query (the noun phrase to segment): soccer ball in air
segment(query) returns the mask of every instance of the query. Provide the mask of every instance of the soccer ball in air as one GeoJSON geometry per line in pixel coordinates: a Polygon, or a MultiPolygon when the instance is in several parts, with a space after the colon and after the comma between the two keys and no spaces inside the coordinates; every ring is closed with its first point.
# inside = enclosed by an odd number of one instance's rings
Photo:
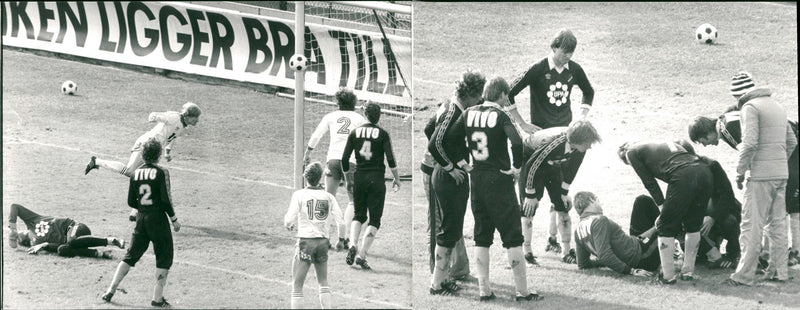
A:
{"type": "Polygon", "coordinates": [[[61,89],[62,93],[66,95],[74,95],[77,91],[77,85],[75,82],[68,80],[63,83],[61,89]]]}
{"type": "Polygon", "coordinates": [[[708,44],[712,44],[716,42],[718,35],[717,29],[713,25],[706,23],[699,26],[696,31],[696,38],[698,42],[708,44]]]}
{"type": "Polygon", "coordinates": [[[289,65],[293,70],[298,71],[302,71],[306,69],[307,63],[307,59],[304,55],[298,54],[294,54],[291,58],[289,62],[289,65]]]}

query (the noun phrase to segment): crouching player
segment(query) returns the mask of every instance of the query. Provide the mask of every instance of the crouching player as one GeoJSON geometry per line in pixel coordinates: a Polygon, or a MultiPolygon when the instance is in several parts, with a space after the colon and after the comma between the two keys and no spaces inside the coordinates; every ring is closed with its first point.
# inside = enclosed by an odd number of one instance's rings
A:
{"type": "Polygon", "coordinates": [[[130,247],[127,252],[124,259],[119,263],[111,284],[102,298],[105,302],[110,302],[118,286],[130,270],[140,260],[152,241],[156,260],[156,281],[151,306],[166,307],[171,306],[162,295],[173,260],[173,240],[170,225],[171,221],[175,232],[179,231],[181,226],[174,211],[171,197],[169,171],[157,165],[162,150],[160,141],[152,138],[143,144],[142,155],[145,164],[134,170],[130,180],[128,195],[128,205],[138,210],[130,247]]]}
{"type": "Polygon", "coordinates": [[[365,107],[365,114],[368,122],[350,132],[342,157],[342,167],[346,174],[350,169],[348,157],[356,150],[355,154],[357,167],[354,177],[354,217],[351,224],[350,235],[351,244],[346,257],[346,263],[351,266],[354,262],[366,271],[371,269],[366,260],[367,253],[373,242],[381,223],[381,219],[384,207],[386,190],[384,178],[385,168],[384,163],[384,156],[394,177],[393,186],[395,191],[400,190],[399,178],[388,132],[377,126],[381,113],[381,108],[377,104],[371,103],[365,107]],[[366,233],[362,240],[358,240],[363,225],[369,216],[369,222],[366,233]]]}
{"type": "Polygon", "coordinates": [[[671,142],[651,142],[625,143],[619,147],[618,154],[621,160],[632,167],[655,202],[661,208],[661,215],[656,223],[662,271],[662,275],[654,282],[658,284],[674,284],[677,277],[674,270],[675,237],[685,230],[686,250],[680,277],[683,280],[693,280],[695,263],[701,237],[701,228],[713,187],[713,176],[707,162],[694,154],[690,144],[682,142],[671,142]],[[662,193],[656,178],[668,183],[666,195],[662,193]]]}
{"type": "MultiPolygon", "coordinates": [[[[564,244],[560,254],[564,263],[575,264],[575,251],[571,247],[571,219],[568,213],[571,203],[568,197],[569,186],[573,181],[581,165],[586,152],[593,144],[601,142],[601,138],[591,123],[585,120],[573,122],[569,127],[554,127],[538,131],[526,139],[523,152],[532,154],[527,161],[521,175],[526,176],[519,181],[520,198],[523,204],[522,213],[522,229],[525,240],[523,246],[526,261],[531,264],[537,264],[531,250],[532,230],[532,219],[546,188],[549,197],[558,218],[557,225],[557,230],[564,244]]],[[[555,244],[554,230],[552,226],[550,230],[549,245],[555,244]]]]}
{"type": "Polygon", "coordinates": [[[63,257],[75,257],[73,256],[104,258],[111,258],[110,253],[106,251],[99,251],[90,247],[114,245],[120,248],[125,248],[125,241],[121,239],[112,237],[102,238],[91,235],[91,231],[88,226],[68,218],[58,218],[39,214],[18,204],[12,204],[7,226],[11,229],[9,236],[9,246],[16,248],[18,243],[23,246],[30,248],[26,251],[30,254],[37,254],[42,248],[49,252],[54,252],[63,257]],[[20,217],[27,226],[27,231],[17,232],[16,222],[20,217]]]}
{"type": "MultiPolygon", "coordinates": [[[[605,216],[601,204],[594,193],[583,191],[575,194],[573,206],[580,217],[580,221],[577,226],[574,233],[576,245],[577,261],[579,269],[586,269],[600,267],[607,267],[620,273],[648,277],[653,275],[653,271],[657,270],[660,265],[659,255],[652,237],[656,230],[650,228],[638,236],[627,235],[617,223],[605,216]],[[596,260],[591,259],[591,255],[596,256],[596,260]]],[[[654,226],[655,221],[659,214],[659,210],[651,198],[643,195],[636,198],[631,217],[631,230],[639,223],[648,223],[650,227],[654,226]]]]}
{"type": "Polygon", "coordinates": [[[506,249],[509,263],[512,269],[517,301],[543,299],[539,294],[528,290],[526,272],[522,250],[523,238],[519,218],[519,207],[514,190],[514,182],[522,162],[522,141],[509,116],[503,112],[502,106],[509,106],[508,98],[509,86],[503,78],[495,77],[487,83],[484,90],[485,103],[465,109],[452,129],[447,134],[452,136],[467,137],[469,149],[475,168],[463,162],[459,166],[471,174],[471,205],[475,221],[474,230],[476,249],[480,301],[487,301],[496,298],[490,288],[489,273],[490,254],[489,249],[493,242],[495,229],[499,231],[503,245],[506,249]],[[508,153],[508,140],[513,157],[513,164],[508,153]]]}
{"type": "Polygon", "coordinates": [[[291,299],[291,309],[304,308],[299,306],[303,298],[303,288],[305,279],[311,265],[313,263],[319,286],[319,299],[322,308],[326,309],[331,307],[331,293],[327,278],[327,263],[330,244],[328,237],[328,228],[330,224],[343,225],[342,213],[335,197],[329,193],[319,184],[323,171],[322,165],[318,162],[312,162],[303,173],[308,185],[306,188],[296,191],[293,195],[287,212],[284,218],[284,226],[290,231],[297,229],[298,241],[292,268],[293,284],[291,299]]]}

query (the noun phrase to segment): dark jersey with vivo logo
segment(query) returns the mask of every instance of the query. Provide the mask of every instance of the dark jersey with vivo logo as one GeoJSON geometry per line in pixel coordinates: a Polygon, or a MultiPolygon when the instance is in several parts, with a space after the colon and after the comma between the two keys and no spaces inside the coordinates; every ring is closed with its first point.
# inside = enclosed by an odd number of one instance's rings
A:
{"type": "Polygon", "coordinates": [[[141,212],[166,212],[169,217],[175,216],[170,194],[170,180],[168,170],[153,164],[145,164],[135,170],[130,179],[130,183],[128,197],[128,205],[132,208],[138,209],[141,212]]]}
{"type": "Polygon", "coordinates": [[[349,171],[349,159],[351,154],[355,151],[355,155],[357,166],[356,171],[360,172],[373,171],[385,171],[384,157],[390,168],[395,168],[396,165],[391,145],[391,140],[388,132],[377,126],[371,123],[367,123],[352,130],[347,140],[341,163],[344,171],[349,171]]]}
{"type": "Polygon", "coordinates": [[[573,61],[569,61],[565,68],[560,73],[554,68],[550,68],[547,56],[528,69],[525,73],[512,83],[509,98],[513,105],[515,96],[526,87],[529,87],[530,95],[530,107],[531,123],[544,129],[559,126],[568,126],[572,120],[572,114],[570,96],[572,92],[572,88],[575,84],[580,88],[584,95],[585,100],[584,104],[590,105],[594,95],[594,91],[582,67],[573,61]]]}
{"type": "Polygon", "coordinates": [[[466,136],[470,152],[474,161],[473,168],[479,170],[489,170],[496,171],[509,169],[512,163],[508,152],[510,140],[514,167],[519,168],[522,163],[522,141],[515,127],[507,114],[495,103],[487,102],[481,105],[470,107],[459,117],[454,128],[448,135],[454,135],[453,139],[466,136]]]}

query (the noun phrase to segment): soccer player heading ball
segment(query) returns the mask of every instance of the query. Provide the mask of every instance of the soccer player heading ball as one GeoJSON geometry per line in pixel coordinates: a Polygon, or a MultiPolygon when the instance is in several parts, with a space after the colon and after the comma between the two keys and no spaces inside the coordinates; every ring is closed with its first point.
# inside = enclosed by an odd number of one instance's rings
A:
{"type": "Polygon", "coordinates": [[[319,286],[319,299],[323,309],[331,308],[331,292],[327,277],[327,270],[328,250],[330,246],[328,228],[330,224],[344,225],[341,211],[335,197],[329,193],[319,184],[323,171],[322,165],[318,162],[313,162],[306,167],[304,174],[307,183],[307,187],[294,193],[284,218],[284,226],[290,231],[297,230],[298,243],[293,262],[293,286],[291,298],[291,305],[293,309],[300,308],[303,297],[303,286],[308,271],[313,263],[315,269],[319,286]]]}
{"type": "MultiPolygon", "coordinates": [[[[148,122],[157,124],[152,129],[139,137],[131,150],[131,154],[127,165],[117,161],[100,159],[93,155],[85,169],[85,174],[88,174],[92,169],[105,168],[123,175],[127,177],[131,177],[134,170],[140,167],[143,163],[142,153],[143,151],[143,145],[151,139],[158,141],[160,145],[165,146],[165,157],[169,163],[172,158],[170,152],[173,143],[177,137],[185,134],[186,128],[190,125],[195,126],[199,120],[201,113],[201,109],[194,103],[188,102],[183,105],[182,112],[171,111],[163,112],[151,112],[148,118],[148,122]]],[[[135,221],[136,209],[133,209],[129,217],[130,221],[135,221]]]]}

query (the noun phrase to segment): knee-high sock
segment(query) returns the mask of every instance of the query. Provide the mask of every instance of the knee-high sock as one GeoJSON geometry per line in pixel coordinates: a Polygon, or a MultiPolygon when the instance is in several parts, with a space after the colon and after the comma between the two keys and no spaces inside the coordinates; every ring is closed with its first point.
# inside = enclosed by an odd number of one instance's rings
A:
{"type": "Polygon", "coordinates": [[[791,243],[793,250],[797,251],[800,250],[800,213],[790,213],[788,218],[790,222],[791,239],[792,239],[791,243]]]}
{"type": "Polygon", "coordinates": [[[562,246],[562,257],[567,255],[571,248],[571,218],[567,212],[556,212],[558,217],[558,231],[561,238],[562,246]]]}
{"type": "Polygon", "coordinates": [[[120,283],[124,278],[130,270],[131,266],[126,263],[121,261],[118,265],[114,277],[110,286],[107,291],[107,293],[114,293],[120,283]]]}
{"type": "Polygon", "coordinates": [[[303,297],[303,295],[302,291],[300,292],[292,292],[290,303],[292,309],[302,309],[301,305],[303,297]]]}
{"type": "Polygon", "coordinates": [[[686,233],[685,241],[684,258],[683,267],[682,265],[681,272],[683,274],[693,274],[695,268],[695,264],[699,247],[700,238],[701,238],[700,232],[695,232],[693,233],[686,233]]]}
{"type": "Polygon", "coordinates": [[[526,271],[526,267],[525,265],[521,247],[515,247],[507,249],[507,254],[509,263],[512,269],[516,291],[516,296],[527,296],[529,292],[527,284],[526,271]]]}
{"type": "Polygon", "coordinates": [[[108,169],[113,171],[124,175],[125,174],[127,169],[125,164],[121,162],[96,158],[95,161],[96,165],[102,168],[108,169]]]}
{"type": "Polygon", "coordinates": [[[479,296],[489,296],[492,292],[490,287],[489,274],[490,253],[488,247],[476,247],[475,249],[477,269],[477,276],[479,288],[479,296]]]}
{"type": "Polygon", "coordinates": [[[365,234],[361,243],[358,254],[362,259],[366,259],[366,255],[374,240],[378,230],[378,228],[373,226],[368,226],[365,234]]]}
{"type": "Polygon", "coordinates": [[[358,246],[359,237],[361,232],[362,224],[361,222],[356,221],[352,221],[350,227],[350,242],[349,244],[351,247],[358,246]]]}
{"type": "Polygon", "coordinates": [[[557,220],[557,213],[551,205],[550,215],[549,236],[555,238],[557,234],[558,221],[557,220]]]}
{"type": "Polygon", "coordinates": [[[526,253],[532,253],[531,243],[532,235],[532,217],[526,217],[522,216],[521,221],[522,231],[524,239],[523,246],[523,251],[526,253]]]}
{"type": "MultiPolygon", "coordinates": [[[[353,219],[354,215],[354,205],[352,201],[350,201],[347,205],[346,209],[344,213],[344,223],[351,223],[353,219]]],[[[338,226],[339,230],[338,238],[349,238],[348,235],[349,232],[348,229],[349,228],[347,224],[343,224],[338,226]]]]}
{"type": "Polygon", "coordinates": [[[768,254],[769,252],[770,247],[770,243],[768,238],[768,234],[766,233],[766,229],[763,229],[762,238],[762,243],[761,254],[768,254]]]}
{"type": "Polygon", "coordinates": [[[661,263],[664,280],[665,279],[669,280],[675,277],[674,263],[675,239],[674,237],[662,237],[658,236],[659,250],[659,255],[661,263]]]}
{"type": "Polygon", "coordinates": [[[169,273],[169,269],[156,268],[156,284],[154,288],[153,301],[159,302],[163,300],[163,291],[166,284],[168,275],[169,273]]]}
{"type": "Polygon", "coordinates": [[[330,287],[325,286],[327,287],[320,286],[319,289],[319,298],[322,310],[323,309],[330,309],[331,307],[331,291],[330,287]]]}
{"type": "Polygon", "coordinates": [[[431,282],[431,287],[434,289],[441,289],[441,284],[445,279],[449,273],[450,261],[450,257],[454,248],[448,248],[438,245],[437,245],[435,249],[435,266],[431,282]]]}

